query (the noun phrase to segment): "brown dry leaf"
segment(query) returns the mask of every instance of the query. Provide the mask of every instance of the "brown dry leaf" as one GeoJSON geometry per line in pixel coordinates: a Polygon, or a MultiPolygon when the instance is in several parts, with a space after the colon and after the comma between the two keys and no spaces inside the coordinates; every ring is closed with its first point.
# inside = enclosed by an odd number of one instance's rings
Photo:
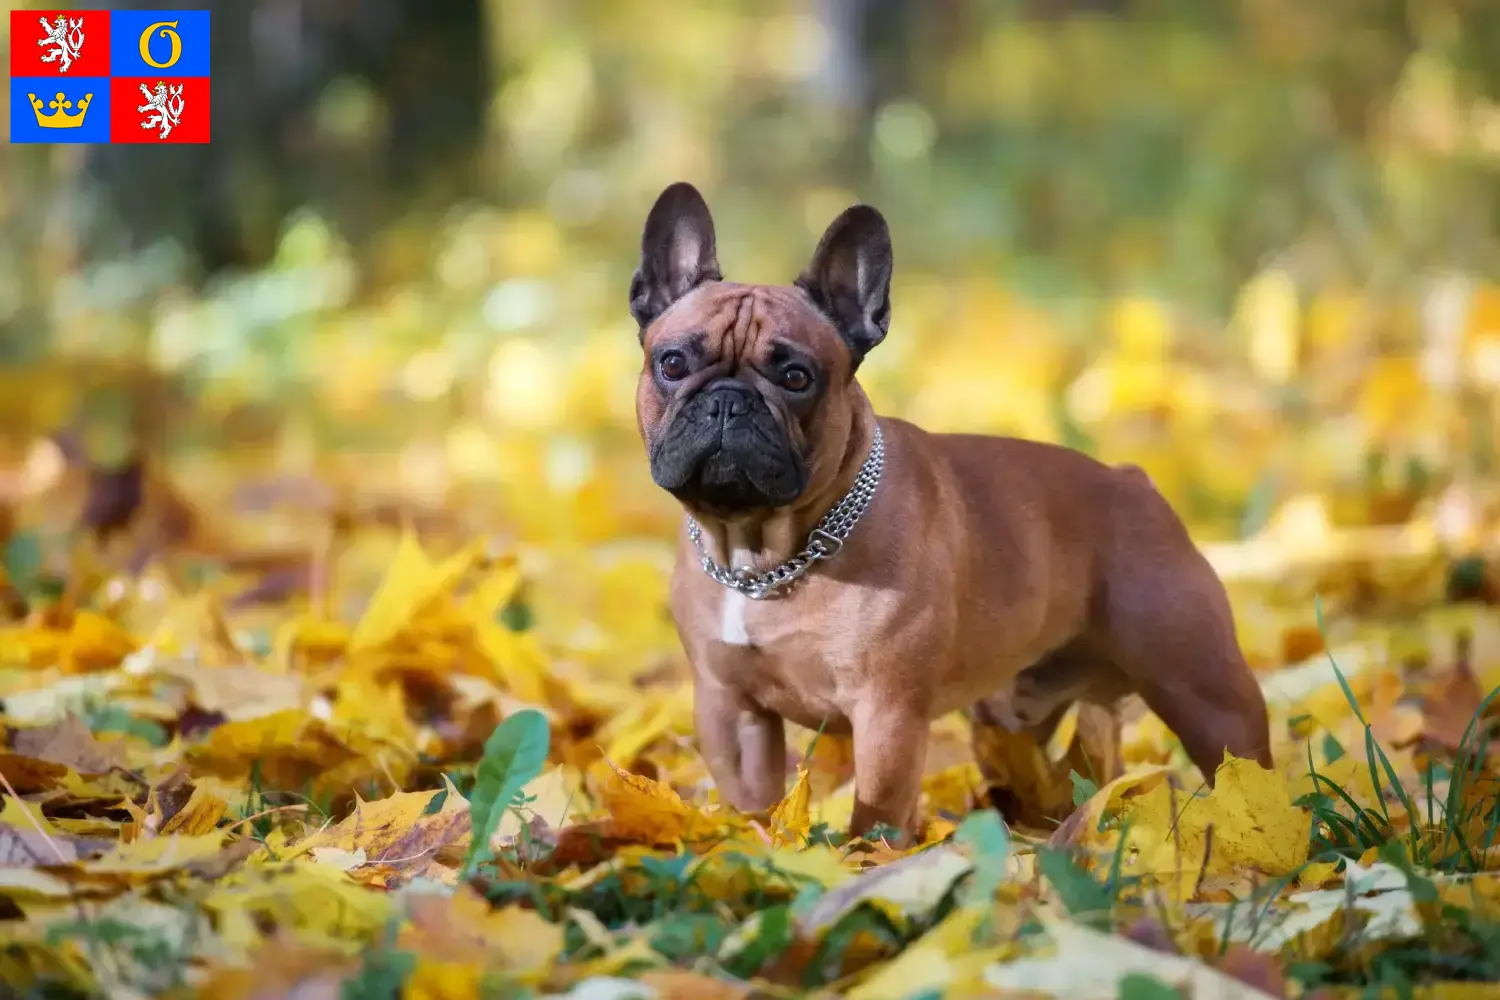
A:
{"type": "Polygon", "coordinates": [[[1002,725],[975,720],[972,727],[975,758],[995,801],[1009,822],[1038,830],[1051,830],[1074,812],[1072,773],[1096,776],[1108,782],[1118,775],[1121,767],[1120,732],[1117,722],[1108,711],[1085,706],[1074,713],[1076,740],[1065,732],[1055,746],[1042,746],[1029,734],[1011,732],[1002,725]]]}
{"type": "Polygon", "coordinates": [[[24,755],[0,752],[0,772],[14,791],[22,795],[54,789],[63,784],[71,773],[66,766],[24,755]]]}
{"type": "Polygon", "coordinates": [[[11,747],[18,753],[63,765],[82,775],[105,773],[117,767],[126,767],[126,747],[118,741],[102,742],[96,738],[82,719],[70,712],[63,719],[44,727],[14,730],[11,735],[11,747]]]}
{"type": "Polygon", "coordinates": [[[344,982],[358,967],[358,961],[337,949],[309,947],[289,935],[277,935],[245,955],[249,967],[222,967],[211,969],[200,986],[202,995],[228,1000],[284,1000],[293,996],[299,1000],[339,1000],[344,994],[344,982]]]}
{"type": "Polygon", "coordinates": [[[298,709],[308,703],[307,679],[299,674],[284,673],[257,666],[226,666],[210,670],[199,670],[188,661],[179,666],[162,670],[182,677],[192,694],[192,703],[205,712],[218,714],[228,721],[248,721],[298,709]]]}
{"type": "Polygon", "coordinates": [[[752,993],[752,987],[748,984],[731,982],[694,972],[679,970],[656,970],[643,973],[640,977],[641,984],[654,991],[658,1000],[746,1000],[752,993]]]}
{"type": "Polygon", "coordinates": [[[526,981],[536,982],[545,974],[564,946],[563,926],[547,920],[535,911],[514,905],[494,909],[473,890],[463,885],[450,896],[423,894],[412,897],[408,905],[409,926],[403,928],[397,944],[454,964],[497,967],[526,981]]]}
{"type": "Polygon", "coordinates": [[[1485,720],[1474,719],[1485,697],[1467,655],[1459,658],[1452,671],[1438,683],[1423,700],[1424,718],[1421,739],[1450,753],[1458,752],[1471,725],[1477,729],[1485,724],[1485,720]]]}
{"type": "Polygon", "coordinates": [[[31,828],[14,826],[0,822],[0,867],[29,867],[71,863],[77,860],[77,851],[70,839],[59,834],[50,836],[31,828]]]}
{"type": "Polygon", "coordinates": [[[1242,944],[1234,943],[1211,964],[1220,971],[1272,997],[1282,997],[1288,994],[1289,984],[1281,965],[1274,957],[1254,950],[1242,944]]]}
{"type": "Polygon", "coordinates": [[[188,778],[186,771],[179,770],[150,790],[143,807],[128,799],[120,804],[132,817],[121,829],[120,838],[123,843],[130,843],[139,837],[177,834],[202,835],[214,830],[228,810],[228,802],[212,790],[206,781],[195,784],[188,778]]]}

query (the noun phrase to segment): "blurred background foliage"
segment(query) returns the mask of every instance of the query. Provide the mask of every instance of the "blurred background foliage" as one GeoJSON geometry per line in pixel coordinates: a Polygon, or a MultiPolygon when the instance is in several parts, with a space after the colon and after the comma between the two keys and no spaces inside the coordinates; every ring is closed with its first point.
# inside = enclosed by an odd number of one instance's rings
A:
{"type": "Polygon", "coordinates": [[[329,497],[388,496],[409,507],[476,511],[478,523],[541,546],[669,534],[675,510],[648,480],[631,411],[639,354],[624,298],[646,209],[664,184],[688,178],[709,196],[729,278],[782,283],[796,275],[826,222],[854,200],[875,202],[891,220],[898,262],[892,335],[861,372],[880,409],[938,429],[1012,433],[1061,441],[1146,468],[1207,540],[1261,532],[1282,511],[1292,538],[1326,535],[1333,525],[1427,522],[1447,544],[1464,545],[1486,521],[1500,378],[1500,6],[1488,0],[775,0],[703,3],[680,0],[225,0],[214,4],[213,141],[205,147],[8,147],[0,156],[0,465],[13,494],[33,498],[69,462],[110,470],[146,454],[207,506],[258,477],[306,476],[329,497]]]}

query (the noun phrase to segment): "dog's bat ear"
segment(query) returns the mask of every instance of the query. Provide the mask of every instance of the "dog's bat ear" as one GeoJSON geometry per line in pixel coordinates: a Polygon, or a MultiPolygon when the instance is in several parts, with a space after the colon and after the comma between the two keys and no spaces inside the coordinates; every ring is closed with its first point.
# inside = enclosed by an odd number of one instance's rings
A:
{"type": "Polygon", "coordinates": [[[706,202],[694,186],[685,182],[677,182],[666,188],[657,199],[647,218],[642,237],[640,262],[630,285],[630,309],[643,335],[647,326],[676,301],[704,282],[723,280],[716,254],[714,225],[706,202]]]}
{"type": "Polygon", "coordinates": [[[880,212],[868,205],[856,205],[843,212],[825,231],[808,266],[795,283],[833,323],[850,347],[856,369],[867,353],[884,339],[889,328],[890,314],[889,292],[893,263],[893,255],[888,226],[880,212]]]}

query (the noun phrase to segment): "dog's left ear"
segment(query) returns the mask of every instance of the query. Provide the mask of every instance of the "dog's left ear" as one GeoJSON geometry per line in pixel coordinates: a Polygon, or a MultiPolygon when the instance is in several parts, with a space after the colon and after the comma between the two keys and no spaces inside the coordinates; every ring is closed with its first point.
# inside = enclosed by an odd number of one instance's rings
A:
{"type": "Polygon", "coordinates": [[[708,206],[699,191],[688,182],[676,182],[661,193],[649,214],[643,230],[640,262],[630,285],[630,309],[643,335],[647,326],[676,301],[704,282],[723,280],[716,254],[714,226],[708,206]]]}
{"type": "Polygon", "coordinates": [[[868,352],[883,340],[888,330],[890,318],[889,290],[893,264],[892,248],[887,224],[880,212],[868,205],[856,205],[843,212],[825,231],[808,266],[795,282],[832,321],[851,349],[856,369],[868,352]]]}

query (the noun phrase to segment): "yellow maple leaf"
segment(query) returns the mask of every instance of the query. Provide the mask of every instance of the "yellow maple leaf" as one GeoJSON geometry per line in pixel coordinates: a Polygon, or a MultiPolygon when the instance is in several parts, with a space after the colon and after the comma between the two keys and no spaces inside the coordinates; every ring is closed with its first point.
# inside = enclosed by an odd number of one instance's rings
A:
{"type": "Polygon", "coordinates": [[[705,818],[701,813],[684,803],[675,790],[657,781],[614,768],[604,782],[600,795],[604,807],[610,814],[608,826],[610,836],[642,843],[672,844],[703,828],[705,818]]]}
{"type": "Polygon", "coordinates": [[[1414,402],[1429,398],[1418,358],[1391,356],[1372,359],[1356,403],[1356,411],[1359,417],[1379,435],[1408,422],[1413,418],[1414,402]]]}
{"type": "Polygon", "coordinates": [[[387,923],[395,908],[390,896],[360,887],[333,866],[302,862],[253,867],[218,881],[203,899],[203,906],[215,914],[217,933],[226,944],[244,954],[263,941],[268,930],[292,935],[308,946],[328,945],[346,951],[350,940],[373,939],[387,923]]]}
{"type": "Polygon", "coordinates": [[[984,787],[983,777],[976,763],[970,761],[950,766],[923,778],[923,791],[932,814],[948,813],[955,816],[962,816],[971,810],[984,787]]]}
{"type": "Polygon", "coordinates": [[[168,873],[211,858],[224,849],[226,834],[223,830],[199,835],[179,835],[137,839],[127,844],[123,842],[98,858],[79,867],[89,875],[109,875],[135,877],[146,877],[168,873]]]}
{"type": "Polygon", "coordinates": [[[1159,301],[1141,297],[1126,297],[1113,302],[1109,313],[1115,345],[1124,357],[1149,364],[1159,364],[1166,355],[1171,340],[1171,321],[1166,309],[1159,301]]]}
{"type": "Polygon", "coordinates": [[[43,814],[40,804],[12,796],[6,795],[3,799],[3,807],[0,807],[0,823],[17,829],[37,831],[46,836],[60,837],[64,834],[50,819],[43,814]]]}
{"type": "Polygon", "coordinates": [[[347,851],[363,850],[371,862],[406,862],[429,859],[440,850],[470,831],[468,803],[449,785],[441,808],[430,814],[426,811],[439,790],[399,793],[372,802],[357,798],[353,812],[339,823],[316,832],[298,843],[287,856],[296,857],[318,848],[335,848],[347,851]]]}
{"type": "Polygon", "coordinates": [[[1250,869],[1268,875],[1289,875],[1306,862],[1312,814],[1294,805],[1284,777],[1251,761],[1227,755],[1217,772],[1215,788],[1207,797],[1190,797],[1164,783],[1129,802],[1123,812],[1129,844],[1138,852],[1134,873],[1155,875],[1176,885],[1184,899],[1192,897],[1198,874],[1227,875],[1250,869]]]}
{"type": "Polygon", "coordinates": [[[906,997],[934,992],[946,994],[957,988],[977,989],[983,986],[983,971],[1014,949],[1010,944],[976,948],[973,936],[984,914],[976,909],[959,909],[954,911],[895,958],[877,969],[874,974],[849,991],[847,995],[853,1000],[897,1000],[906,997]]]}
{"type": "Polygon", "coordinates": [[[474,616],[492,621],[515,596],[521,581],[519,562],[512,557],[502,560],[497,560],[472,587],[464,597],[464,606],[474,616]]]}
{"type": "Polygon", "coordinates": [[[855,875],[854,871],[839,851],[825,844],[818,844],[799,850],[782,847],[768,853],[766,857],[771,867],[778,871],[792,876],[813,880],[825,888],[833,888],[846,882],[855,875]]]}
{"type": "Polygon", "coordinates": [[[1296,375],[1301,348],[1301,327],[1297,289],[1293,278],[1284,270],[1273,268],[1262,272],[1253,278],[1241,289],[1235,311],[1235,322],[1248,340],[1251,363],[1260,376],[1272,382],[1284,383],[1296,375]]]}
{"type": "Polygon", "coordinates": [[[419,955],[410,975],[405,982],[401,994],[403,1000],[467,1000],[481,995],[486,969],[480,963],[444,961],[419,955]]]}
{"type": "Polygon", "coordinates": [[[356,755],[329,732],[327,726],[301,709],[287,709],[252,719],[228,722],[215,728],[203,742],[189,748],[186,759],[205,773],[227,779],[247,780],[253,766],[258,765],[262,780],[271,787],[298,788],[352,759],[356,755]]]}
{"type": "Polygon", "coordinates": [[[353,655],[383,644],[395,636],[437,597],[451,592],[482,552],[481,544],[476,542],[440,562],[432,562],[410,529],[402,532],[396,551],[379,586],[349,640],[348,653],[353,655]]]}
{"type": "Polygon", "coordinates": [[[661,737],[668,735],[690,735],[692,731],[692,690],[686,685],[668,692],[654,691],[643,693],[607,722],[599,731],[600,738],[604,740],[604,757],[611,760],[632,761],[661,737]]]}
{"type": "Polygon", "coordinates": [[[418,748],[418,732],[408,713],[404,689],[397,683],[379,683],[366,672],[350,671],[340,678],[334,688],[331,711],[326,718],[330,728],[341,740],[357,750],[367,743],[386,743],[415,753],[418,748]]]}
{"type": "Polygon", "coordinates": [[[164,835],[179,834],[193,836],[206,834],[214,830],[227,811],[228,802],[211,791],[206,784],[195,785],[188,800],[180,810],[162,824],[160,833],[164,835]]]}
{"type": "Polygon", "coordinates": [[[808,768],[800,767],[791,789],[770,814],[772,840],[777,846],[805,844],[810,833],[811,821],[809,812],[811,789],[808,768]]]}
{"type": "Polygon", "coordinates": [[[1094,849],[1097,856],[1104,856],[1116,842],[1112,834],[1099,832],[1100,821],[1105,816],[1117,813],[1128,796],[1145,794],[1167,780],[1169,769],[1161,764],[1145,767],[1120,776],[1099,789],[1079,809],[1078,813],[1068,820],[1069,842],[1094,849]]]}
{"type": "Polygon", "coordinates": [[[1312,816],[1308,810],[1293,805],[1291,796],[1281,775],[1251,760],[1235,758],[1227,753],[1217,772],[1215,787],[1206,801],[1208,809],[1207,821],[1214,824],[1214,849],[1225,864],[1253,866],[1265,874],[1286,875],[1298,869],[1307,859],[1312,816]]]}
{"type": "Polygon", "coordinates": [[[329,662],[344,654],[348,648],[353,632],[348,625],[311,616],[304,616],[287,622],[277,633],[276,648],[281,652],[274,658],[278,663],[291,664],[294,655],[299,655],[314,663],[329,662]]]}
{"type": "Polygon", "coordinates": [[[476,643],[498,680],[518,699],[533,704],[546,704],[547,657],[533,635],[513,631],[490,616],[474,618],[473,627],[476,643]]]}
{"type": "Polygon", "coordinates": [[[1379,801],[1368,762],[1349,753],[1335,761],[1316,765],[1317,780],[1310,771],[1304,756],[1299,765],[1291,768],[1288,778],[1289,795],[1293,800],[1314,792],[1335,798],[1342,812],[1348,812],[1348,807],[1329,785],[1337,786],[1363,807],[1376,809],[1379,801]]]}
{"type": "Polygon", "coordinates": [[[114,668],[139,647],[138,641],[111,619],[92,611],[80,610],[75,615],[70,629],[59,653],[59,666],[64,672],[73,673],[114,668]]]}

